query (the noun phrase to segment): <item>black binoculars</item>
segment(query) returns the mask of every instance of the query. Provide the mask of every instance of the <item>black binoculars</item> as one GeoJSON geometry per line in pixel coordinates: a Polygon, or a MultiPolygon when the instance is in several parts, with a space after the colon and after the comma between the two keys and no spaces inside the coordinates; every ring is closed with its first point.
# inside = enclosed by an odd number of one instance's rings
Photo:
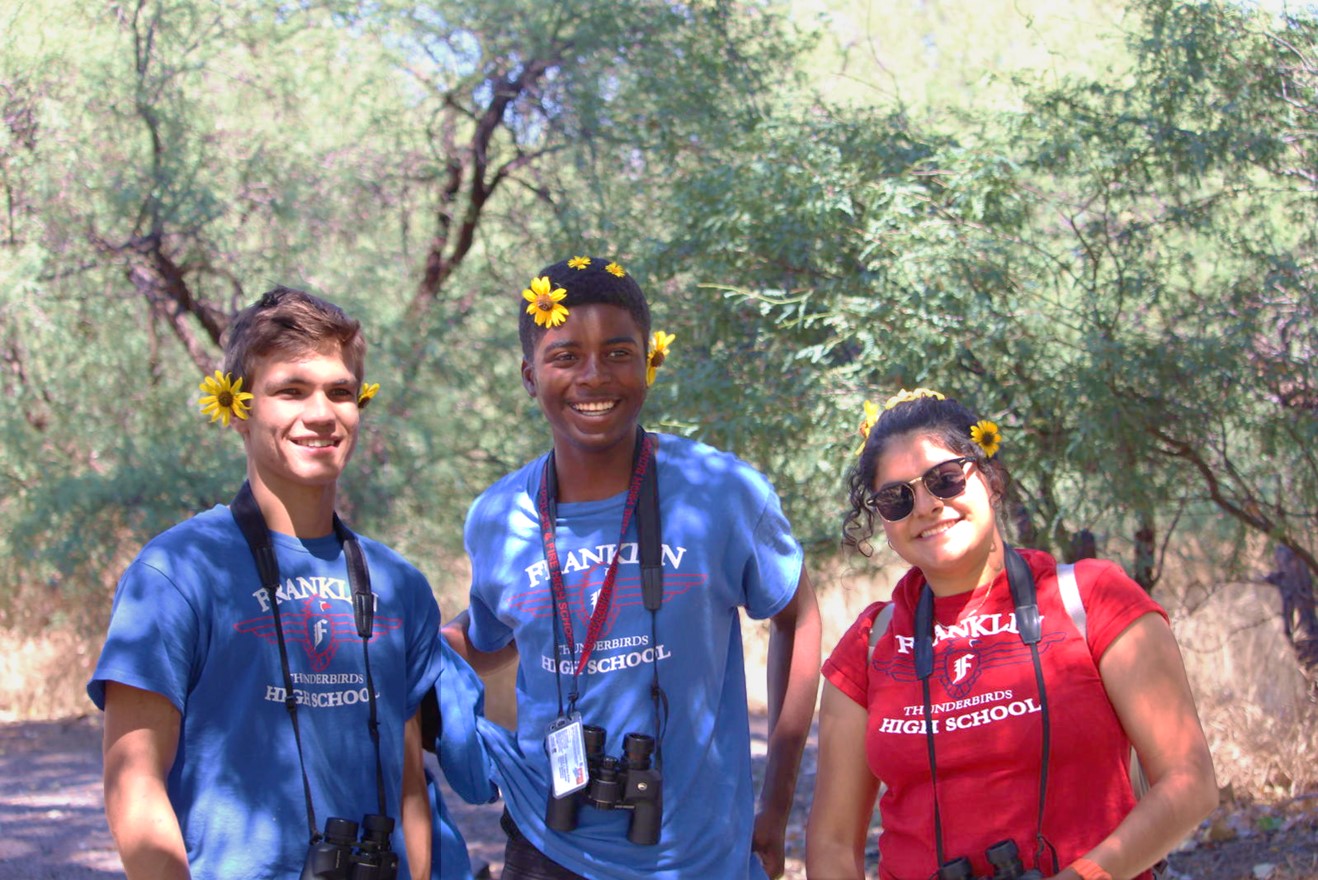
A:
{"type": "Polygon", "coordinates": [[[394,818],[377,814],[366,814],[362,820],[360,841],[358,837],[358,823],[343,818],[331,817],[326,820],[323,839],[310,845],[300,880],[396,880],[399,859],[397,853],[392,851],[390,840],[395,824],[394,818]]]}
{"type": "Polygon", "coordinates": [[[603,727],[584,725],[583,732],[589,780],[585,788],[559,799],[550,794],[546,808],[546,824],[552,829],[568,833],[577,827],[580,808],[583,804],[602,810],[631,810],[627,838],[635,845],[655,845],[659,840],[662,811],[662,780],[660,772],[650,765],[655,742],[651,736],[637,733],[625,734],[622,758],[615,758],[604,755],[606,732],[603,727]]]}
{"type": "Polygon", "coordinates": [[[1018,848],[1014,841],[1007,839],[994,844],[986,850],[986,857],[995,870],[991,877],[978,878],[974,875],[970,860],[965,857],[960,857],[943,864],[938,873],[939,880],[1044,880],[1041,872],[1035,869],[1025,870],[1020,858],[1018,848]]]}

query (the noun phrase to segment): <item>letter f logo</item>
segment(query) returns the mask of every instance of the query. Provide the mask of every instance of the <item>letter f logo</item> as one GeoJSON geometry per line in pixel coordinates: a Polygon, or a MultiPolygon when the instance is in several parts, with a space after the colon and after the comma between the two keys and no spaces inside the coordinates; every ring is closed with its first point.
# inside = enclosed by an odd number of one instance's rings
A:
{"type": "Polygon", "coordinates": [[[973,662],[973,655],[966,654],[956,658],[954,662],[954,684],[963,680],[969,672],[973,662]]]}
{"type": "Polygon", "coordinates": [[[314,628],[314,641],[313,648],[318,649],[323,643],[328,633],[330,627],[328,619],[322,618],[317,618],[314,628]]]}

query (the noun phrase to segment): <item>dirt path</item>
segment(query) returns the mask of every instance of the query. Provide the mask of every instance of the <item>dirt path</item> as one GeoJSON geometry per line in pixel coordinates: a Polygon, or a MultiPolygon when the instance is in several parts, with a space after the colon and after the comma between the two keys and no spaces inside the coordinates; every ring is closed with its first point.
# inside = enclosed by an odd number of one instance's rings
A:
{"type": "MultiPolygon", "coordinates": [[[[100,723],[98,716],[55,721],[0,723],[0,877],[4,880],[121,880],[124,876],[104,819],[101,795],[100,723]]],[[[1318,880],[1318,797],[1302,797],[1268,814],[1247,810],[1223,811],[1215,817],[1215,826],[1235,835],[1221,841],[1200,843],[1172,857],[1172,880],[1318,880]]],[[[503,836],[497,825],[501,805],[468,806],[448,792],[445,797],[468,841],[473,862],[490,864],[495,878],[502,866],[503,836]]],[[[789,823],[787,880],[803,880],[804,825],[815,769],[813,740],[804,755],[797,801],[789,823]]],[[[757,774],[761,771],[764,746],[764,721],[753,718],[753,743],[757,774]]]]}
{"type": "Polygon", "coordinates": [[[99,717],[67,720],[0,724],[0,876],[8,880],[107,880],[124,876],[105,821],[102,803],[99,717]]]}

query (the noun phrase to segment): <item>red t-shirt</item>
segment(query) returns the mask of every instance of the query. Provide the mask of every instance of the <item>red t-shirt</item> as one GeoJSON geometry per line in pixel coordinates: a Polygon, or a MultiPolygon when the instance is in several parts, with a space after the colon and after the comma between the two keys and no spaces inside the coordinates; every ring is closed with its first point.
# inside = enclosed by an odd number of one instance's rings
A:
{"type": "MultiPolygon", "coordinates": [[[[1030,650],[1018,637],[1009,587],[1003,572],[989,588],[935,600],[934,670],[929,680],[945,859],[968,856],[978,877],[994,875],[984,850],[1003,839],[1015,840],[1025,867],[1053,874],[1051,859],[1035,864],[1042,743],[1041,705],[1030,650]]],[[[1103,687],[1096,664],[1112,641],[1141,615],[1166,613],[1113,562],[1086,559],[1075,567],[1087,620],[1087,639],[1078,631],[1059,596],[1055,560],[1045,552],[1022,550],[1035,578],[1043,634],[1039,645],[1050,718],[1050,752],[1043,834],[1056,850],[1058,865],[1063,868],[1105,838],[1135,804],[1128,773],[1130,745],[1103,687]]],[[[883,602],[868,607],[839,642],[823,668],[824,678],[867,709],[867,758],[871,772],[887,786],[881,798],[880,877],[895,880],[926,880],[937,873],[933,794],[921,688],[914,666],[914,609],[925,582],[919,569],[911,569],[894,589],[892,620],[867,664],[869,630],[883,602]]]]}

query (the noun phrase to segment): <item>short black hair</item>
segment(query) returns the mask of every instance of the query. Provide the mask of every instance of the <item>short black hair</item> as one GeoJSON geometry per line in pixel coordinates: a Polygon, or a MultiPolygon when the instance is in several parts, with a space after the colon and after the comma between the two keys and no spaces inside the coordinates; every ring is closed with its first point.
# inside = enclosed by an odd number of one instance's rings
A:
{"type": "MultiPolygon", "coordinates": [[[[552,286],[567,291],[560,303],[571,311],[572,307],[599,304],[618,306],[629,312],[642,332],[641,344],[648,345],[651,331],[651,316],[646,296],[632,275],[615,262],[600,257],[574,257],[544,267],[535,277],[548,277],[552,286]]],[[[527,302],[519,297],[519,336],[524,358],[529,362],[533,359],[535,345],[547,330],[536,323],[533,315],[527,312],[527,302]]]]}

